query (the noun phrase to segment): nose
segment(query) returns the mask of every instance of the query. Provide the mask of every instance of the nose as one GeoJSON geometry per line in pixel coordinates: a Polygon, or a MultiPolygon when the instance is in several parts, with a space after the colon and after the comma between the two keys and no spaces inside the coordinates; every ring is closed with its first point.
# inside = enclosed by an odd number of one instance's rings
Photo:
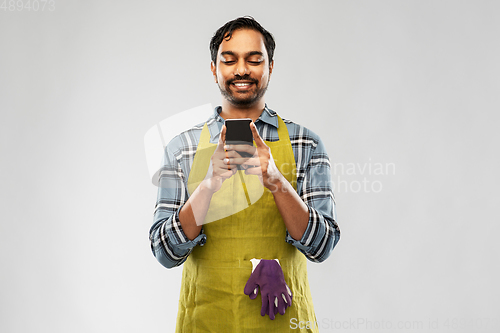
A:
{"type": "Polygon", "coordinates": [[[250,74],[250,72],[245,61],[240,60],[235,67],[235,70],[233,74],[236,75],[243,76],[247,74],[250,74]]]}

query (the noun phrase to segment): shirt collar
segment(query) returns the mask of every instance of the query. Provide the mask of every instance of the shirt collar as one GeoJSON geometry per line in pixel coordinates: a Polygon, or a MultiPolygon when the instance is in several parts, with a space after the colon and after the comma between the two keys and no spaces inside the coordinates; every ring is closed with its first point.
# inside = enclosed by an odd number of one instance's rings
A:
{"type": "MultiPolygon", "coordinates": [[[[214,112],[207,121],[207,126],[209,130],[211,138],[212,143],[218,141],[219,134],[225,121],[220,115],[222,109],[221,105],[214,108],[214,112]]],[[[278,120],[277,113],[273,110],[269,109],[265,103],[265,108],[257,120],[256,123],[257,125],[259,121],[261,121],[268,124],[278,128],[278,120]]]]}

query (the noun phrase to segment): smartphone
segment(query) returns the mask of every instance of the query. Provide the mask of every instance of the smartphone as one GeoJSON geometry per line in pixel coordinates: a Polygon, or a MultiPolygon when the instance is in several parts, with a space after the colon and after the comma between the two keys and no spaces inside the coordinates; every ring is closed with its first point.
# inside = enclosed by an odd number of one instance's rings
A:
{"type": "MultiPolygon", "coordinates": [[[[250,128],[250,124],[253,120],[249,118],[243,118],[241,119],[229,119],[225,120],[226,130],[226,144],[244,144],[253,145],[253,137],[252,132],[250,128]]],[[[249,157],[253,155],[243,152],[237,152],[243,157],[249,157]]]]}

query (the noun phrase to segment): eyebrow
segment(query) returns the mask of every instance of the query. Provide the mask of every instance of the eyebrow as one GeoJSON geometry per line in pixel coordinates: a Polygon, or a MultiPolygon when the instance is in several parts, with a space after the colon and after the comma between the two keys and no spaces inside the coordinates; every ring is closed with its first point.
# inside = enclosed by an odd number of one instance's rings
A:
{"type": "MultiPolygon", "coordinates": [[[[258,51],[252,51],[248,52],[244,55],[247,57],[255,55],[265,56],[264,55],[262,52],[258,51]]],[[[221,51],[221,56],[227,55],[236,56],[236,54],[232,51],[223,51],[222,53],[221,51]]]]}

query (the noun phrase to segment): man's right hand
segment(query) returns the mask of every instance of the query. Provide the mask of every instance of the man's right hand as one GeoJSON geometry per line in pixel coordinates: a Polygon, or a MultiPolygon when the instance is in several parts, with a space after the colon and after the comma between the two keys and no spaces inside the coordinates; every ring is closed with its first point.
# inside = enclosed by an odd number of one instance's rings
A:
{"type": "Polygon", "coordinates": [[[224,148],[226,129],[226,125],[223,125],[215,151],[212,155],[208,171],[203,181],[203,184],[212,194],[218,191],[221,187],[223,182],[237,172],[237,164],[229,165],[229,158],[240,158],[241,156],[235,151],[225,151],[224,148]]]}

